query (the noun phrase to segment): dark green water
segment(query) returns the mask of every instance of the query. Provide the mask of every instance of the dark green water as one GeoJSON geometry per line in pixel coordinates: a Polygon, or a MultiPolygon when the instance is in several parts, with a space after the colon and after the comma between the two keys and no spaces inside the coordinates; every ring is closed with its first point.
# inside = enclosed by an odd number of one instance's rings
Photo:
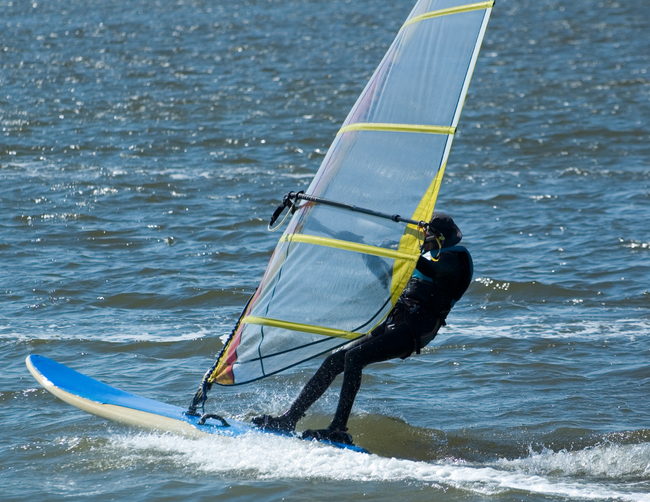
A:
{"type": "MultiPolygon", "coordinates": [[[[409,500],[650,500],[650,130],[650,5],[646,2],[500,0],[494,9],[436,207],[455,216],[476,261],[475,282],[449,318],[449,325],[420,356],[368,368],[349,426],[357,442],[375,454],[361,455],[279,438],[192,440],[132,430],[82,413],[44,392],[28,373],[23,360],[31,353],[43,354],[122,389],[185,406],[260,279],[279,235],[266,232],[267,219],[285,192],[308,186],[337,130],[412,7],[412,1],[290,1],[26,2],[1,0],[0,5],[0,361],[0,480],[3,500],[409,500]]],[[[282,412],[317,366],[317,361],[255,385],[215,391],[210,407],[244,419],[263,412],[282,412]]],[[[335,387],[300,426],[325,426],[338,398],[335,387]]]]}

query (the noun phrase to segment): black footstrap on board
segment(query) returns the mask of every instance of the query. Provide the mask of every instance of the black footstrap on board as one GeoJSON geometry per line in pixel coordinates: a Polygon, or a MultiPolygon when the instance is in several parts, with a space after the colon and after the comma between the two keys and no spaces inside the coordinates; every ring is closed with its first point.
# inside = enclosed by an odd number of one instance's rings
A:
{"type": "Polygon", "coordinates": [[[223,427],[230,427],[230,426],[226,420],[221,416],[216,414],[210,413],[206,413],[202,415],[200,419],[197,423],[199,425],[205,425],[206,420],[208,419],[212,419],[219,420],[222,424],[223,427]]]}

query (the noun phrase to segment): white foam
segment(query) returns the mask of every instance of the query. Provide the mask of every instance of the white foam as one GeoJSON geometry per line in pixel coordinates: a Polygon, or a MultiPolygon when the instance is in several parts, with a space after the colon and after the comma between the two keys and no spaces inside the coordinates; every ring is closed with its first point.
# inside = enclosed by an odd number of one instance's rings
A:
{"type": "Polygon", "coordinates": [[[539,453],[533,453],[527,458],[508,461],[504,460],[496,464],[502,467],[530,474],[545,475],[558,475],[570,477],[594,477],[616,479],[633,476],[650,477],[650,443],[641,443],[639,444],[620,445],[614,444],[600,445],[577,451],[569,451],[563,450],[556,452],[546,449],[539,453]]]}
{"type": "MultiPolygon", "coordinates": [[[[434,489],[454,488],[473,493],[493,495],[515,490],[547,496],[596,500],[622,500],[638,502],[650,502],[650,494],[620,491],[625,485],[609,486],[591,478],[586,481],[571,478],[571,471],[561,466],[567,462],[564,454],[542,454],[519,460],[497,462],[491,465],[471,465],[462,461],[418,462],[336,449],[321,444],[268,435],[252,434],[237,438],[217,437],[195,440],[166,435],[140,434],[113,436],[109,445],[109,456],[125,463],[129,457],[134,461],[172,461],[176,467],[213,475],[234,476],[247,479],[274,480],[291,479],[366,482],[419,482],[434,489]],[[540,461],[547,466],[539,469],[540,461]]],[[[628,454],[625,449],[619,452],[612,450],[612,455],[628,454]]],[[[643,449],[646,460],[650,450],[645,445],[643,449]]]]}

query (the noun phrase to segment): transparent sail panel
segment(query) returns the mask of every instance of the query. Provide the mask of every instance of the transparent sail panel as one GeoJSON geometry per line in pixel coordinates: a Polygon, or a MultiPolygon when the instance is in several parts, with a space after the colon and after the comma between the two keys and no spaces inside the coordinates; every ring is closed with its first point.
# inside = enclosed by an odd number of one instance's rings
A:
{"type": "Polygon", "coordinates": [[[306,243],[284,243],[279,247],[288,249],[288,258],[274,276],[268,277],[268,287],[262,288],[248,315],[335,329],[363,333],[379,321],[377,312],[388,299],[388,288],[392,274],[392,259],[362,253],[306,243]],[[359,312],[364,312],[364,317],[359,316],[359,312]]]}
{"type": "Polygon", "coordinates": [[[484,11],[471,11],[463,13],[438,17],[414,23],[403,28],[395,43],[390,48],[381,65],[364,91],[362,97],[349,116],[345,125],[353,123],[384,123],[450,126],[460,99],[463,86],[470,65],[485,13],[484,11]]]}

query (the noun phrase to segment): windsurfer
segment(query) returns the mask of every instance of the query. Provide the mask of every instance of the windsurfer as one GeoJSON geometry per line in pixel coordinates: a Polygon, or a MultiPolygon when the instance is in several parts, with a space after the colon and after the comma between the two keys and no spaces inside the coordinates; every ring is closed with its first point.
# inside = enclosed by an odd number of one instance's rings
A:
{"type": "Polygon", "coordinates": [[[472,259],[466,248],[458,245],[463,235],[450,216],[436,212],[431,219],[416,269],[406,288],[385,322],[368,334],[350,343],[327,357],[315,375],[310,379],[288,411],[277,417],[263,415],[252,419],[254,424],[264,429],[292,431],[311,405],[320,398],[338,375],[343,373],[344,377],[338,406],[331,424],[325,429],[304,431],[302,437],[352,444],[352,438],[347,431],[347,423],[357,393],[360,387],[363,368],[369,364],[396,358],[406,358],[432,341],[443,325],[450,310],[465,292],[471,281],[472,271],[472,259]]]}

